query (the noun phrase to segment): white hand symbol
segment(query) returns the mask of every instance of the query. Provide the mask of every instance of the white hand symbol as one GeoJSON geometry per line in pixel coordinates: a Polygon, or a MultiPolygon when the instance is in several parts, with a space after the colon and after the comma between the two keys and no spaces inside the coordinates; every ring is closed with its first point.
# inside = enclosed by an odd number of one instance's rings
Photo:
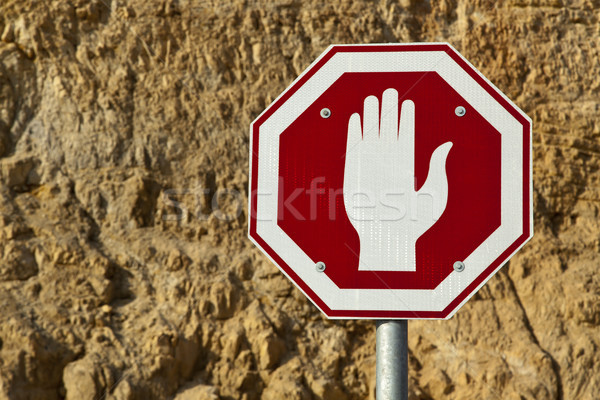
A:
{"type": "Polygon", "coordinates": [[[383,92],[381,115],[379,119],[379,103],[377,97],[369,96],[364,100],[363,126],[359,113],[354,113],[349,120],[345,166],[343,195],[346,212],[360,239],[360,257],[359,270],[400,271],[416,271],[416,240],[440,218],[446,207],[448,194],[448,185],[445,165],[448,154],[452,146],[451,142],[444,143],[433,152],[426,181],[419,191],[415,191],[414,157],[415,151],[415,104],[409,100],[403,101],[400,120],[398,124],[398,92],[394,89],[388,89],[383,92]]]}

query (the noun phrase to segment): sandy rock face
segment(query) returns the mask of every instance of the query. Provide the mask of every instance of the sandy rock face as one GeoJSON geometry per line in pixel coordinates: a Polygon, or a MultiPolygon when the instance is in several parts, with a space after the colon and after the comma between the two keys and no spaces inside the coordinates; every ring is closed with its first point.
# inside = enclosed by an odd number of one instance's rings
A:
{"type": "Polygon", "coordinates": [[[410,398],[595,399],[600,391],[600,277],[599,273],[600,113],[600,4],[596,1],[379,1],[305,2],[107,1],[9,0],[0,4],[0,399],[244,399],[374,399],[374,324],[370,321],[327,321],[247,239],[248,127],[251,121],[331,43],[446,41],[452,44],[533,119],[535,238],[450,321],[414,321],[409,324],[410,398]]]}

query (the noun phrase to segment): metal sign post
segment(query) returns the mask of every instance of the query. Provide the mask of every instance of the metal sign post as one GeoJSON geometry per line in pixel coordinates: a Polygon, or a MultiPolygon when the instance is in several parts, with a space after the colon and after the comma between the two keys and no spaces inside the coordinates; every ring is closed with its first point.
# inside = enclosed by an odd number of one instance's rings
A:
{"type": "Polygon", "coordinates": [[[380,320],[376,322],[376,400],[408,400],[408,356],[407,333],[407,320],[380,320]]]}

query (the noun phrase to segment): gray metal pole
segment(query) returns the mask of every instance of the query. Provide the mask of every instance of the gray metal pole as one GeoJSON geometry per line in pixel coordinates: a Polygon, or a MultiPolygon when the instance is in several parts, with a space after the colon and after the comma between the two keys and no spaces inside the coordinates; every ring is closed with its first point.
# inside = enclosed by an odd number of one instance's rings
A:
{"type": "Polygon", "coordinates": [[[376,400],[408,400],[408,356],[407,333],[407,320],[380,320],[376,322],[376,400]]]}

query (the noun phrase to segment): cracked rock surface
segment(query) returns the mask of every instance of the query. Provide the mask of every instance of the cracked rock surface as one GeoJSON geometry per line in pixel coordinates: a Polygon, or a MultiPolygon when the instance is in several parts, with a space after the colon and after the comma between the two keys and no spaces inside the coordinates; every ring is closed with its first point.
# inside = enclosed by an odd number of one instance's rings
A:
{"type": "Polygon", "coordinates": [[[533,119],[535,237],[449,321],[413,321],[409,322],[410,399],[595,399],[600,391],[600,132],[600,2],[596,0],[539,0],[343,1],[333,4],[321,1],[71,0],[3,0],[0,4],[0,400],[84,399],[334,400],[374,399],[375,341],[373,321],[329,321],[247,240],[248,126],[330,43],[448,41],[533,119]]]}

